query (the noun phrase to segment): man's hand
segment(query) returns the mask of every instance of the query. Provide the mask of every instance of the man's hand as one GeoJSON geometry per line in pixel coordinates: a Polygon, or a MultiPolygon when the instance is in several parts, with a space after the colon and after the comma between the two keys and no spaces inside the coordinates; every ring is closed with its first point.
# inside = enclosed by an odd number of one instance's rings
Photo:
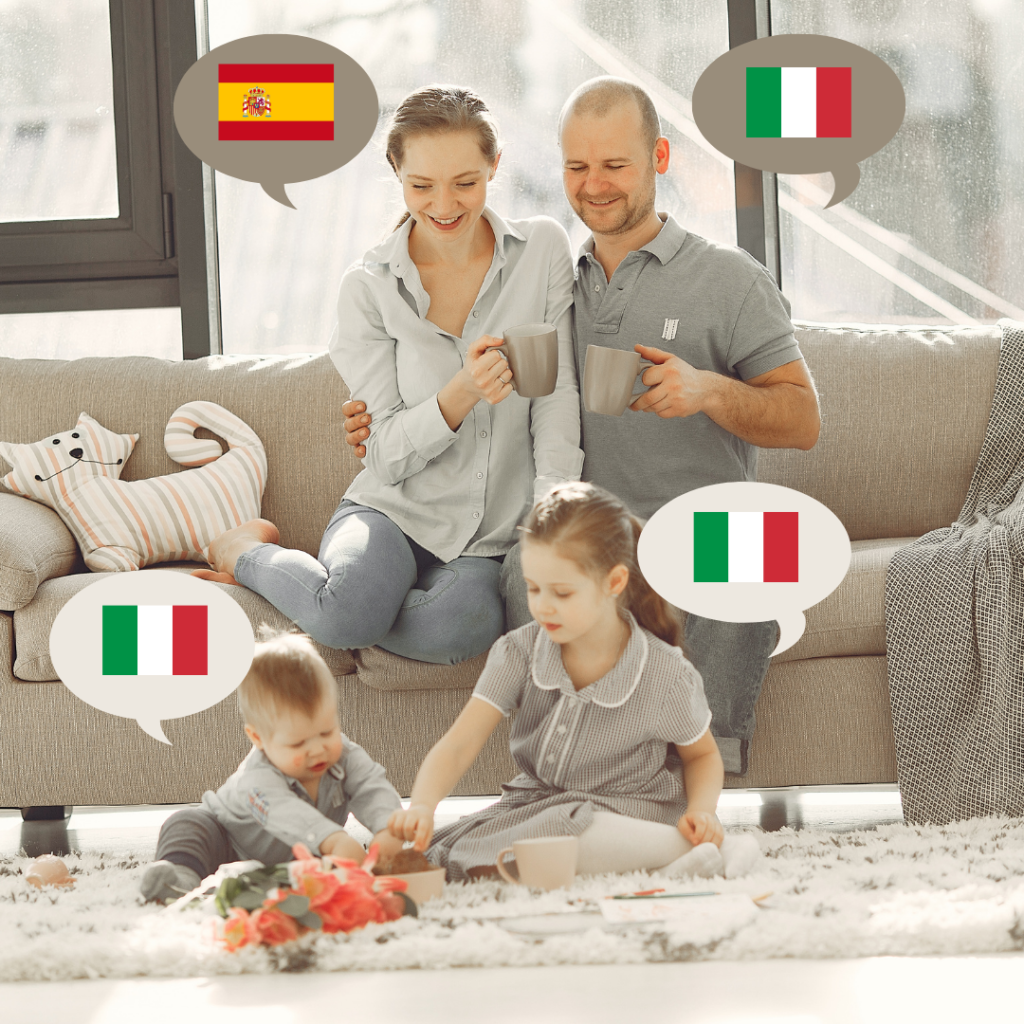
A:
{"type": "Polygon", "coordinates": [[[354,447],[357,458],[364,458],[366,454],[364,442],[369,435],[369,427],[372,418],[370,414],[366,414],[366,407],[363,402],[356,400],[349,400],[343,404],[342,411],[346,418],[344,422],[345,434],[345,440],[347,444],[354,447]]]}
{"type": "Polygon", "coordinates": [[[329,835],[319,846],[319,852],[325,856],[334,856],[352,860],[360,864],[365,859],[366,853],[360,844],[343,830],[339,830],[329,835]]]}
{"type": "Polygon", "coordinates": [[[415,851],[424,852],[429,845],[432,837],[434,824],[434,813],[428,806],[413,804],[407,809],[400,809],[393,812],[388,822],[388,831],[395,837],[403,841],[413,841],[415,851]]]}
{"type": "Polygon", "coordinates": [[[724,837],[723,828],[716,814],[704,811],[687,812],[678,820],[677,827],[682,836],[695,846],[707,842],[712,842],[716,845],[720,846],[724,837]]]}
{"type": "Polygon", "coordinates": [[[686,417],[702,411],[706,392],[706,380],[709,372],[698,370],[677,356],[659,349],[637,344],[634,349],[644,358],[656,364],[646,369],[640,379],[650,389],[635,400],[630,407],[633,411],[651,411],[663,418],[686,417]]]}

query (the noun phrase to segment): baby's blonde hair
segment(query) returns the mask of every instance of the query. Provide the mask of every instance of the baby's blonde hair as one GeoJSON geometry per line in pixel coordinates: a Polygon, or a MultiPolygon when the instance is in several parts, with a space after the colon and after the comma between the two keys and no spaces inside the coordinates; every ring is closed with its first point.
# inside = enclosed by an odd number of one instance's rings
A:
{"type": "Polygon", "coordinates": [[[307,635],[295,633],[270,634],[261,632],[261,642],[256,643],[256,650],[249,670],[238,689],[238,704],[245,722],[258,731],[266,731],[283,712],[299,712],[311,718],[325,698],[337,702],[337,688],[333,675],[307,635]]]}

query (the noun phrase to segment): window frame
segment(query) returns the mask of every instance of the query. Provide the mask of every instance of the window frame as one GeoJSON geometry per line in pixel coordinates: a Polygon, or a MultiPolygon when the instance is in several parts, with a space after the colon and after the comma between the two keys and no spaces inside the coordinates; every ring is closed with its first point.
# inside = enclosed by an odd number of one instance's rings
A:
{"type": "Polygon", "coordinates": [[[173,95],[179,80],[198,57],[197,9],[193,0],[107,0],[110,29],[119,214],[112,218],[8,222],[0,224],[0,314],[181,306],[184,358],[193,358],[219,350],[219,318],[210,317],[209,309],[219,309],[216,274],[210,275],[207,258],[207,197],[202,163],[184,147],[173,126],[173,95]]]}

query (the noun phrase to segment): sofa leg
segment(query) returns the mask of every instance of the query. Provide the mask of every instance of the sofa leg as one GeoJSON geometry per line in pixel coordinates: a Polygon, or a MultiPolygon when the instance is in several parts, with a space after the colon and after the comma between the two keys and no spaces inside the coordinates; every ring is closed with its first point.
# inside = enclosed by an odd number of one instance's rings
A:
{"type": "Polygon", "coordinates": [[[20,808],[23,821],[63,821],[69,817],[71,808],[63,805],[55,806],[33,806],[20,808]]]}

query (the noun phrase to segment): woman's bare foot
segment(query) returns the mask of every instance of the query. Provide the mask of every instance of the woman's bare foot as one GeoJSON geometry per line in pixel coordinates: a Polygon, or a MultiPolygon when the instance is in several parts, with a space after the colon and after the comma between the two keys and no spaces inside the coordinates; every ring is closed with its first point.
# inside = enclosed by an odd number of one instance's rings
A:
{"type": "Polygon", "coordinates": [[[193,570],[192,575],[217,582],[235,584],[234,571],[237,558],[246,551],[266,543],[277,543],[280,537],[278,528],[268,520],[255,519],[226,531],[214,540],[209,547],[208,560],[212,569],[203,569],[193,570]]]}

